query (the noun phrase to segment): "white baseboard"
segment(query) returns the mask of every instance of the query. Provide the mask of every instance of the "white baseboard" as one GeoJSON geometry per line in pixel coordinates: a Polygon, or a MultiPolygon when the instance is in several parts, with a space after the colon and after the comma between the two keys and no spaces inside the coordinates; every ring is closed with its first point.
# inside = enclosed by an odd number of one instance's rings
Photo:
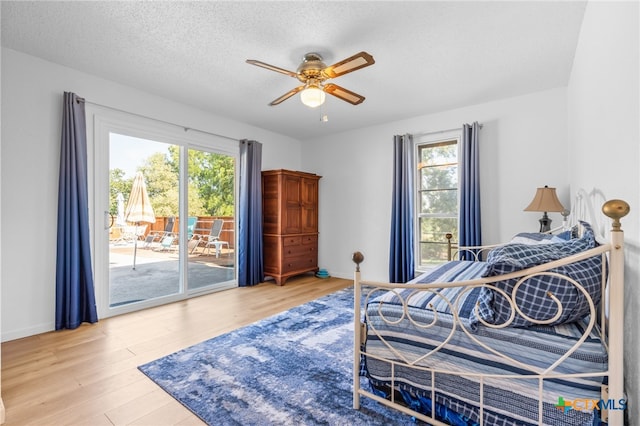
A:
{"type": "Polygon", "coordinates": [[[31,336],[48,332],[55,330],[55,325],[52,321],[51,323],[41,324],[17,330],[6,331],[2,331],[1,342],[5,342],[31,336]]]}

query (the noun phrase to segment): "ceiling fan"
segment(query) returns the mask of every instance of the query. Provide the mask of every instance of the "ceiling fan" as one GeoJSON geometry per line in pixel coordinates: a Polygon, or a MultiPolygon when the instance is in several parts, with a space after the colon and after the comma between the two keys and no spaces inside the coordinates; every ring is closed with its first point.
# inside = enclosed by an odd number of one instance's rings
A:
{"type": "Polygon", "coordinates": [[[301,99],[304,104],[311,107],[316,107],[323,104],[325,99],[325,92],[354,105],[358,105],[364,101],[365,97],[332,83],[325,83],[326,80],[332,79],[371,65],[375,63],[374,57],[363,51],[330,66],[325,66],[321,55],[313,52],[305,54],[302,62],[295,72],[281,68],[256,60],[246,60],[247,63],[285,74],[297,79],[304,84],[293,89],[272,101],[269,105],[274,106],[279,104],[301,91],[301,99]]]}

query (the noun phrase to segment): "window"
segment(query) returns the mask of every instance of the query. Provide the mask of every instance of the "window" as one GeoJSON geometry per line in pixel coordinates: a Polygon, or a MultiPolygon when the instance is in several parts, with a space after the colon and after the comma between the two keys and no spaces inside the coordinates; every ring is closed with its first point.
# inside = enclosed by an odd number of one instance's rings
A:
{"type": "Polygon", "coordinates": [[[458,165],[458,144],[459,138],[448,138],[444,141],[441,136],[438,141],[432,141],[420,140],[416,141],[417,153],[416,159],[417,163],[416,206],[417,211],[416,242],[416,269],[425,270],[447,261],[448,255],[446,233],[453,233],[453,241],[458,241],[458,214],[459,210],[458,165]]]}

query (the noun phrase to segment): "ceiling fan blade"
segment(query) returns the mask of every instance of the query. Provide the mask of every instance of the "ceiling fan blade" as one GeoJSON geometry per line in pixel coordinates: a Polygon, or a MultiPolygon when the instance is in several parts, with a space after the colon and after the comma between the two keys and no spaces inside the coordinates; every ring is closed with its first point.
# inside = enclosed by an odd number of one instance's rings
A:
{"type": "Polygon", "coordinates": [[[248,59],[246,62],[247,63],[284,74],[293,77],[297,77],[297,73],[292,71],[291,71],[271,65],[260,61],[248,59]]]}
{"type": "Polygon", "coordinates": [[[269,104],[271,106],[275,106],[293,96],[305,88],[304,84],[295,88],[291,90],[285,94],[276,99],[269,104]]]}
{"type": "Polygon", "coordinates": [[[327,78],[335,78],[370,65],[374,64],[375,62],[374,58],[369,54],[363,51],[339,62],[324,69],[322,72],[327,78]]]}
{"type": "Polygon", "coordinates": [[[328,93],[354,105],[357,105],[361,103],[365,100],[365,97],[358,94],[354,92],[350,91],[332,83],[329,83],[324,86],[323,90],[328,93]]]}

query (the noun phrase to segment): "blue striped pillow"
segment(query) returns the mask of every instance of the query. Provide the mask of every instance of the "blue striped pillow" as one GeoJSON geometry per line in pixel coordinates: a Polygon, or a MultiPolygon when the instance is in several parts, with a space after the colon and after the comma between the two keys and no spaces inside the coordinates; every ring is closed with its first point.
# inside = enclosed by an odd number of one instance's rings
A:
{"type": "MultiPolygon", "coordinates": [[[[581,319],[589,313],[589,306],[586,297],[571,283],[563,278],[553,276],[541,275],[530,278],[519,287],[515,297],[518,306],[526,316],[535,320],[548,320],[557,314],[557,304],[547,295],[548,291],[558,298],[563,307],[563,313],[553,324],[560,324],[581,319]]],[[[582,222],[585,229],[582,237],[559,243],[539,245],[509,244],[493,249],[488,256],[485,277],[496,276],[513,272],[563,258],[593,248],[596,244],[593,231],[587,223],[582,222]]],[[[590,295],[596,306],[601,300],[601,285],[602,263],[600,255],[584,260],[549,270],[569,277],[580,283],[590,295]]],[[[511,303],[501,294],[488,286],[483,288],[479,296],[478,314],[472,313],[470,320],[473,325],[478,323],[478,317],[491,324],[501,324],[507,321],[511,313],[511,303]]],[[[495,287],[511,295],[518,278],[493,283],[495,287]]],[[[529,326],[534,324],[517,313],[510,326],[515,327],[529,326]]]]}

